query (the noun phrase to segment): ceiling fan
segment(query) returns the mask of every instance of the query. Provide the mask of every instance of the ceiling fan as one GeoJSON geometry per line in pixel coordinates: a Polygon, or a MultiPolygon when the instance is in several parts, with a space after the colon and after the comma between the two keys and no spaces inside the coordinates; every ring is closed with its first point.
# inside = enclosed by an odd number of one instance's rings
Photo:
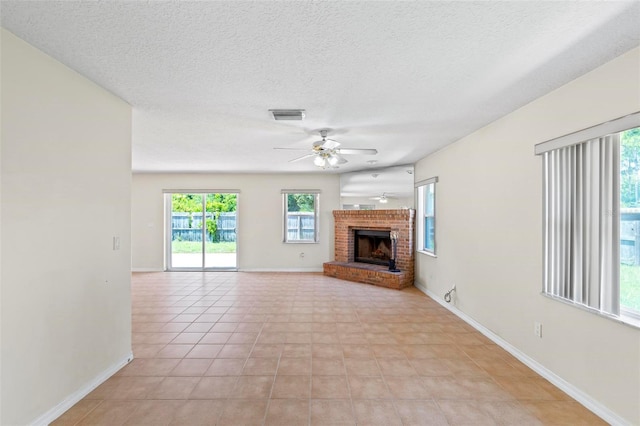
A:
{"type": "Polygon", "coordinates": [[[387,203],[390,198],[393,198],[386,194],[388,193],[384,193],[380,196],[376,197],[371,197],[370,199],[379,201],[381,203],[387,203]]]}
{"type": "MultiPolygon", "coordinates": [[[[336,168],[341,164],[347,163],[347,160],[341,155],[373,155],[377,154],[377,149],[362,149],[340,148],[340,143],[332,139],[327,139],[328,129],[323,129],[319,131],[322,140],[314,141],[311,148],[311,152],[300,157],[288,161],[294,162],[309,158],[314,157],[314,164],[319,167],[323,168],[336,168]]],[[[273,148],[284,150],[301,150],[297,148],[273,148]]]]}

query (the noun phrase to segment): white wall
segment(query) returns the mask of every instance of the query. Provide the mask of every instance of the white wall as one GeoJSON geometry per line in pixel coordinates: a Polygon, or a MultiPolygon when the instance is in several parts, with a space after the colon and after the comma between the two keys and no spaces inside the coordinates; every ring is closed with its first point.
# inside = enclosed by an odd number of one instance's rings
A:
{"type": "Polygon", "coordinates": [[[640,110],[640,49],[637,48],[510,114],[439,152],[424,158],[416,164],[416,182],[437,175],[437,258],[417,254],[417,282],[441,297],[454,283],[457,287],[457,308],[615,413],[633,424],[640,424],[640,330],[616,322],[549,299],[541,295],[542,281],[542,159],[533,155],[535,144],[640,110]],[[543,339],[533,335],[533,321],[543,322],[543,339]]]}
{"type": "Polygon", "coordinates": [[[238,204],[238,266],[239,270],[321,271],[323,262],[334,260],[334,227],[332,211],[339,208],[339,175],[308,174],[134,174],[132,190],[132,258],[134,271],[164,270],[164,211],[163,190],[210,190],[214,191],[235,190],[240,192],[238,204]],[[282,189],[320,189],[320,235],[318,244],[283,244],[283,224],[282,189]],[[301,252],[305,253],[304,258],[299,257],[301,252]]]}
{"type": "Polygon", "coordinates": [[[0,424],[20,425],[47,418],[64,400],[85,389],[102,374],[113,369],[130,355],[130,195],[131,109],[127,104],[3,29],[1,35],[2,130],[1,163],[2,229],[1,242],[2,416],[0,424]],[[121,250],[112,251],[112,236],[121,237],[121,250]]]}

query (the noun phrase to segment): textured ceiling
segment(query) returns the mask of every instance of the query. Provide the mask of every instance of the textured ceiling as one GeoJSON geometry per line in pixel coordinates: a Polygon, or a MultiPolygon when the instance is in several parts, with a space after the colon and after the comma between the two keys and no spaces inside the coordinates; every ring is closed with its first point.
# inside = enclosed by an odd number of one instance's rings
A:
{"type": "Polygon", "coordinates": [[[311,159],[288,163],[305,152],[277,150],[273,147],[306,148],[317,138],[313,131],[327,127],[335,130],[331,136],[349,148],[375,148],[380,152],[374,157],[348,155],[349,163],[327,173],[412,163],[640,44],[640,2],[399,2],[332,2],[266,1],[261,2],[25,1],[1,1],[2,26],[130,103],[133,108],[133,171],[280,172],[318,172],[311,159]],[[267,111],[271,108],[306,108],[304,122],[275,122],[267,111]],[[375,167],[366,163],[375,157],[375,167]]]}

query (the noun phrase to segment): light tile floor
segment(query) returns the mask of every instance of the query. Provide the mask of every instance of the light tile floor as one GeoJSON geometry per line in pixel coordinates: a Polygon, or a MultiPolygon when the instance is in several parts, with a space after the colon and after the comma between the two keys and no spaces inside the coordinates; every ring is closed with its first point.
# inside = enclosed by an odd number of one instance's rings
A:
{"type": "Polygon", "coordinates": [[[135,359],[59,418],[53,425],[423,425],[544,425],[606,424],[592,413],[415,288],[396,291],[309,274],[206,272],[132,274],[132,340],[135,359]]]}

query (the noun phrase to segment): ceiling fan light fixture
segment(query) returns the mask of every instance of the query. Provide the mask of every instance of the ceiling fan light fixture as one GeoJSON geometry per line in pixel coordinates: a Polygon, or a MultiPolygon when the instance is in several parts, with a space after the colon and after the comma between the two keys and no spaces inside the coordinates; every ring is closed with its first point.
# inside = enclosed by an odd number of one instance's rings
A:
{"type": "MultiPolygon", "coordinates": [[[[313,161],[316,166],[323,169],[330,168],[339,168],[339,166],[348,162],[342,155],[376,155],[378,150],[374,149],[342,148],[340,142],[327,138],[327,134],[329,133],[329,129],[321,129],[319,131],[322,139],[313,142],[310,150],[302,149],[309,152],[306,154],[288,161],[294,162],[313,157],[313,161]]],[[[277,120],[277,112],[283,110],[270,110],[277,120]]],[[[300,148],[279,148],[277,147],[273,149],[283,149],[300,150],[300,148]]],[[[302,112],[305,110],[298,110],[302,112]]]]}
{"type": "Polygon", "coordinates": [[[380,203],[384,203],[383,204],[388,202],[388,199],[385,197],[381,197],[379,201],[380,203]]]}
{"type": "Polygon", "coordinates": [[[274,119],[278,121],[283,120],[297,120],[299,121],[304,119],[305,115],[305,109],[271,109],[269,110],[272,114],[274,119]]]}

